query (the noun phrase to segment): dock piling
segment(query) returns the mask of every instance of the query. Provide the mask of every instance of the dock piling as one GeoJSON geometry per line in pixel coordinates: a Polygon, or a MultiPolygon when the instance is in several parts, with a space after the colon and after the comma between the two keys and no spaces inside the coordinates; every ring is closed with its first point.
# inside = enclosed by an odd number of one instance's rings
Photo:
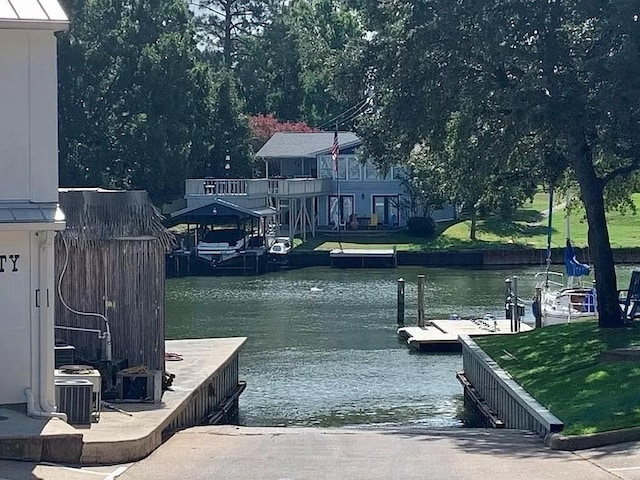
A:
{"type": "Polygon", "coordinates": [[[397,282],[397,326],[404,326],[404,321],[405,299],[405,281],[403,278],[399,278],[397,282]]]}
{"type": "Polygon", "coordinates": [[[424,302],[424,285],[425,275],[418,275],[418,327],[425,327],[424,302]]]}
{"type": "Polygon", "coordinates": [[[535,328],[542,328],[542,321],[541,298],[541,287],[536,287],[535,290],[534,302],[535,306],[534,310],[535,316],[535,328]]]}

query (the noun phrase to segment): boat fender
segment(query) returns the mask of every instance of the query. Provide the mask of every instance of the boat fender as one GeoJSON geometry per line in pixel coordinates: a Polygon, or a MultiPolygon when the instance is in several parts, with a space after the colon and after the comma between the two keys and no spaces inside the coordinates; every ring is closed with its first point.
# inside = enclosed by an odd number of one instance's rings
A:
{"type": "Polygon", "coordinates": [[[532,312],[534,317],[537,318],[539,314],[538,309],[538,305],[536,301],[534,300],[532,303],[532,312]]]}

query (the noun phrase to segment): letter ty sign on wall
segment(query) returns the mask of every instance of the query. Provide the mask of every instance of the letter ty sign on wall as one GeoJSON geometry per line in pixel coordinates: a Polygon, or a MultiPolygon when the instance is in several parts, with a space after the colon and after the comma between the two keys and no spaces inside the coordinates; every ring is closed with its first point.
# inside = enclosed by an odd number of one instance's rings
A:
{"type": "Polygon", "coordinates": [[[19,272],[19,264],[20,254],[0,254],[0,273],[15,272],[19,272]]]}

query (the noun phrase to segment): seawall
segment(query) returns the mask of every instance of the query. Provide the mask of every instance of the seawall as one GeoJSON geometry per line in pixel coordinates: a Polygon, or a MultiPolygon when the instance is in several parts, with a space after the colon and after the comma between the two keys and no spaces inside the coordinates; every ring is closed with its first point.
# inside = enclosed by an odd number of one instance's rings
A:
{"type": "MultiPolygon", "coordinates": [[[[475,250],[454,250],[444,249],[415,252],[397,251],[397,265],[403,266],[452,267],[492,267],[522,265],[540,266],[546,263],[547,249],[497,249],[475,250]]],[[[329,251],[315,251],[307,252],[293,250],[289,255],[289,268],[299,268],[315,266],[331,266],[329,251]]],[[[615,263],[622,264],[640,264],[640,248],[613,249],[615,263]]],[[[552,264],[563,264],[564,248],[553,248],[551,258],[552,264]]],[[[578,260],[589,263],[589,253],[587,248],[574,248],[578,260]]]]}

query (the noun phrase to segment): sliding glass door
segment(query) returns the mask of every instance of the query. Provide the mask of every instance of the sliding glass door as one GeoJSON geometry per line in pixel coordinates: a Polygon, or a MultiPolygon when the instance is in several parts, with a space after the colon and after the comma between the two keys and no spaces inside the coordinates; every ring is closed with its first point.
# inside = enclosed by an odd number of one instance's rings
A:
{"type": "Polygon", "coordinates": [[[351,216],[354,211],[353,209],[354,203],[354,197],[351,195],[340,195],[340,203],[337,196],[329,196],[329,224],[335,226],[340,222],[344,223],[349,221],[351,216]]]}
{"type": "Polygon", "coordinates": [[[373,211],[377,214],[378,222],[388,226],[394,227],[399,225],[399,197],[396,195],[391,196],[381,195],[373,195],[373,211]]]}

